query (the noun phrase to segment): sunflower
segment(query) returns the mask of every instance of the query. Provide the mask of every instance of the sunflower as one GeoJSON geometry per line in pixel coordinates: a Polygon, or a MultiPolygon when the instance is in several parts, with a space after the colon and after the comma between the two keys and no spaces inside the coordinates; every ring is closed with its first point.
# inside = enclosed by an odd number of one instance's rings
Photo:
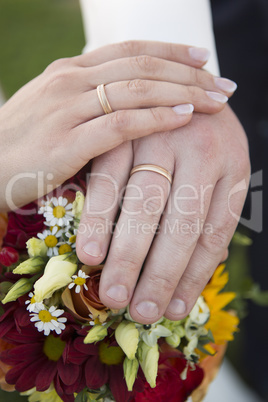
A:
{"type": "MultiPolygon", "coordinates": [[[[221,264],[217,268],[210,281],[202,292],[202,294],[210,310],[210,317],[205,326],[206,329],[211,331],[213,335],[215,345],[222,345],[234,339],[233,333],[238,331],[239,318],[232,312],[223,310],[236,296],[235,292],[221,292],[227,283],[229,278],[228,272],[223,272],[225,268],[225,264],[221,264]]],[[[212,346],[206,345],[206,350],[214,355],[215,351],[212,346]]]]}

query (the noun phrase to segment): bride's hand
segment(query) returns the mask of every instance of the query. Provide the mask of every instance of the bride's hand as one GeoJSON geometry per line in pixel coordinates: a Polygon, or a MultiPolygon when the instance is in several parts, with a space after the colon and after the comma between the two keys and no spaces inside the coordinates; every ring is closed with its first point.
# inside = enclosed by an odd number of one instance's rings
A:
{"type": "Polygon", "coordinates": [[[39,76],[19,90],[0,110],[0,127],[1,153],[0,169],[1,175],[0,211],[16,208],[47,193],[73,175],[91,159],[127,141],[154,133],[175,129],[188,123],[192,116],[192,104],[197,112],[214,113],[223,109],[224,105],[235,88],[234,84],[228,80],[215,77],[200,69],[206,60],[206,52],[200,49],[179,45],[150,42],[129,42],[121,44],[110,45],[87,54],[54,62],[39,76]],[[113,113],[105,115],[98,99],[96,88],[100,84],[104,84],[113,113]]]}

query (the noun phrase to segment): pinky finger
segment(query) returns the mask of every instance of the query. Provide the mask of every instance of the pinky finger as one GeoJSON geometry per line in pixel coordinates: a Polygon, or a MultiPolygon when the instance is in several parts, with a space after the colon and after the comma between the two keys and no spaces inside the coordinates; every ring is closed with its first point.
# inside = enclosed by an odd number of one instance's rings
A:
{"type": "Polygon", "coordinates": [[[160,107],[147,109],[127,110],[120,110],[107,115],[96,118],[80,125],[73,129],[73,134],[75,137],[75,144],[78,155],[85,160],[89,160],[118,146],[124,142],[152,134],[158,132],[173,130],[187,124],[191,119],[194,108],[192,104],[184,104],[173,107],[160,107]]]}

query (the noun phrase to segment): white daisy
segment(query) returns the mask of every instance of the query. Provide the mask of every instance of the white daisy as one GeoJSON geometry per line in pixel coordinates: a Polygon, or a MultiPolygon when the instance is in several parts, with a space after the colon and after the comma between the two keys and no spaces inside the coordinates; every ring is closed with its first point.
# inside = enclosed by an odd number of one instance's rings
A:
{"type": "Polygon", "coordinates": [[[35,294],[34,296],[33,292],[31,292],[27,295],[31,298],[30,300],[26,300],[25,304],[28,305],[27,308],[27,309],[30,313],[35,312],[37,312],[37,309],[39,305],[42,305],[43,307],[43,303],[36,303],[35,300],[35,294]]]}
{"type": "Polygon", "coordinates": [[[36,312],[29,315],[33,318],[29,319],[36,324],[34,324],[38,331],[40,332],[44,331],[44,335],[48,336],[51,331],[55,331],[59,335],[65,328],[65,323],[68,319],[64,317],[60,317],[64,312],[64,310],[58,309],[54,306],[50,306],[49,311],[41,302],[36,308],[36,312]]]}
{"type": "Polygon", "coordinates": [[[77,229],[71,230],[73,229],[68,228],[64,234],[64,238],[65,236],[68,240],[58,243],[59,249],[59,254],[61,255],[67,253],[69,253],[76,249],[76,239],[77,229]]]}
{"type": "Polygon", "coordinates": [[[47,223],[51,226],[53,226],[57,225],[61,227],[66,226],[68,226],[71,221],[73,220],[72,207],[72,203],[67,204],[69,203],[68,202],[67,198],[63,198],[61,195],[59,198],[54,197],[49,201],[46,202],[43,210],[43,214],[46,219],[47,223]]]}
{"type": "Polygon", "coordinates": [[[104,326],[108,323],[105,322],[101,323],[98,317],[94,319],[94,318],[93,314],[89,314],[90,319],[91,317],[91,321],[89,321],[89,324],[92,326],[96,325],[100,325],[104,326]]]}
{"type": "Polygon", "coordinates": [[[67,243],[68,244],[73,248],[75,249],[76,247],[76,243],[77,229],[74,229],[72,234],[72,231],[67,231],[65,234],[67,238],[68,238],[67,243]]]}
{"type": "Polygon", "coordinates": [[[47,247],[48,247],[47,256],[50,257],[55,256],[59,254],[58,248],[59,244],[58,239],[61,237],[62,233],[62,229],[58,230],[58,226],[54,226],[51,230],[44,230],[43,233],[39,233],[38,232],[37,237],[44,241],[47,247]]]}
{"type": "Polygon", "coordinates": [[[72,276],[73,282],[72,282],[68,285],[69,289],[72,289],[76,284],[75,291],[76,293],[80,293],[81,289],[81,287],[84,287],[87,291],[88,289],[88,288],[86,284],[86,279],[90,277],[90,276],[87,275],[80,269],[78,273],[78,275],[74,275],[72,276]]]}

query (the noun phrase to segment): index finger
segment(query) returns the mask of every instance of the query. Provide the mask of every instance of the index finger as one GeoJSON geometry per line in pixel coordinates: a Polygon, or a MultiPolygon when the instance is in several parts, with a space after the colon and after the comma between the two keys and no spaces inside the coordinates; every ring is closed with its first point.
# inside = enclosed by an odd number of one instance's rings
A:
{"type": "Polygon", "coordinates": [[[209,50],[202,48],[179,44],[151,41],[144,41],[133,40],[107,45],[75,58],[78,64],[83,67],[89,67],[104,63],[113,60],[128,57],[134,57],[140,55],[147,55],[185,64],[193,67],[200,68],[208,61],[210,54],[209,50]]]}

